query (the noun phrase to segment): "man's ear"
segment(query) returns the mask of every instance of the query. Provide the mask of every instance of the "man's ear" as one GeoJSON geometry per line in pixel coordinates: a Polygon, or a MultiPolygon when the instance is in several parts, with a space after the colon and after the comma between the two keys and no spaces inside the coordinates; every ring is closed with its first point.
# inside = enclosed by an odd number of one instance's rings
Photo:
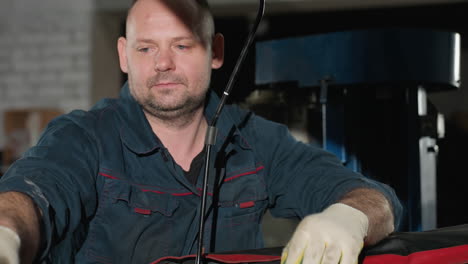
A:
{"type": "Polygon", "coordinates": [[[117,46],[118,50],[119,60],[121,70],[125,73],[128,73],[127,57],[126,48],[127,42],[126,38],[122,37],[121,36],[118,40],[117,46]]]}
{"type": "Polygon", "coordinates": [[[216,33],[213,39],[212,46],[212,69],[218,69],[223,65],[224,59],[224,37],[221,33],[216,33]]]}

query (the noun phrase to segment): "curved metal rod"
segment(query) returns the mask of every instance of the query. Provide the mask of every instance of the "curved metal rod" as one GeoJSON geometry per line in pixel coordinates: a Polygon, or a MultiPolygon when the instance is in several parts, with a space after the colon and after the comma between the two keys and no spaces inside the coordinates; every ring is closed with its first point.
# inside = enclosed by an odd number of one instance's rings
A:
{"type": "Polygon", "coordinates": [[[228,97],[233,85],[236,80],[239,70],[248,52],[248,50],[252,43],[260,23],[263,17],[265,8],[265,0],[260,0],[259,8],[254,26],[250,32],[246,42],[243,48],[228,82],[215,114],[207,131],[205,142],[205,147],[206,155],[205,157],[203,187],[200,206],[198,241],[198,246],[195,264],[201,264],[201,262],[203,251],[203,240],[205,220],[205,216],[207,196],[208,181],[210,160],[211,158],[211,147],[215,144],[217,131],[215,126],[228,97]]]}
{"type": "Polygon", "coordinates": [[[227,85],[223,93],[220,104],[219,104],[213,119],[212,118],[210,126],[215,126],[221,112],[224,106],[235,81],[236,81],[239,70],[248,52],[248,50],[252,43],[256,33],[259,25],[263,17],[265,8],[265,0],[260,0],[260,3],[254,26],[251,31],[238,59],[227,85]]]}

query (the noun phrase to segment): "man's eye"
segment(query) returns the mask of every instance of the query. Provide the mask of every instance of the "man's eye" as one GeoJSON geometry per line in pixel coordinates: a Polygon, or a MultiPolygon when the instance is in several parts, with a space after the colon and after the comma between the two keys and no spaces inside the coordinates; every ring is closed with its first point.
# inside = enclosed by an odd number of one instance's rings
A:
{"type": "Polygon", "coordinates": [[[137,50],[138,52],[147,53],[149,50],[149,48],[138,48],[137,50]]]}
{"type": "Polygon", "coordinates": [[[177,49],[182,50],[188,49],[189,47],[185,45],[177,45],[177,49]]]}

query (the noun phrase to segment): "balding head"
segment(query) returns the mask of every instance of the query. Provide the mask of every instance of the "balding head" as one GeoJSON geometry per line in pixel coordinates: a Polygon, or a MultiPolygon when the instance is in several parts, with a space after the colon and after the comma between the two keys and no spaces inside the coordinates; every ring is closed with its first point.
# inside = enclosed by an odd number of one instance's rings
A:
{"type": "Polygon", "coordinates": [[[122,71],[128,74],[128,83],[133,97],[140,103],[147,114],[156,120],[180,124],[190,123],[195,112],[199,114],[203,111],[203,104],[209,85],[212,69],[217,69],[222,66],[224,53],[224,40],[222,34],[213,34],[212,17],[206,8],[194,0],[138,0],[131,9],[127,21],[127,36],[119,38],[118,43],[119,60],[122,71]]]}
{"type": "Polygon", "coordinates": [[[129,9],[126,22],[126,35],[132,34],[134,29],[134,20],[136,16],[144,15],[141,9],[145,9],[148,2],[158,2],[163,5],[169,10],[178,16],[179,18],[201,41],[207,45],[211,44],[215,32],[214,25],[214,20],[206,0],[134,0],[131,8],[129,9]]]}

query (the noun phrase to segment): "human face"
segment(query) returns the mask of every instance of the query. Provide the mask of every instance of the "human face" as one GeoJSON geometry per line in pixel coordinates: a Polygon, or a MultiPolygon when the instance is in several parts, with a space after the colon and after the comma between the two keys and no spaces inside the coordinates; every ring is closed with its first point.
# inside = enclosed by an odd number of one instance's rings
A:
{"type": "MultiPolygon", "coordinates": [[[[223,62],[223,40],[221,35],[216,34],[211,42],[207,42],[196,34],[194,28],[191,23],[197,22],[194,17],[182,18],[181,13],[190,16],[191,12],[179,12],[175,9],[174,0],[169,0],[173,3],[168,5],[167,0],[139,0],[131,10],[127,23],[127,37],[119,39],[118,46],[120,65],[123,72],[128,73],[129,84],[132,95],[143,107],[146,113],[158,118],[168,120],[180,118],[202,108],[210,80],[211,70],[221,67],[223,62]]],[[[186,0],[175,0],[183,5],[186,0]]],[[[197,13],[197,9],[192,11],[193,15],[197,13]]]]}

